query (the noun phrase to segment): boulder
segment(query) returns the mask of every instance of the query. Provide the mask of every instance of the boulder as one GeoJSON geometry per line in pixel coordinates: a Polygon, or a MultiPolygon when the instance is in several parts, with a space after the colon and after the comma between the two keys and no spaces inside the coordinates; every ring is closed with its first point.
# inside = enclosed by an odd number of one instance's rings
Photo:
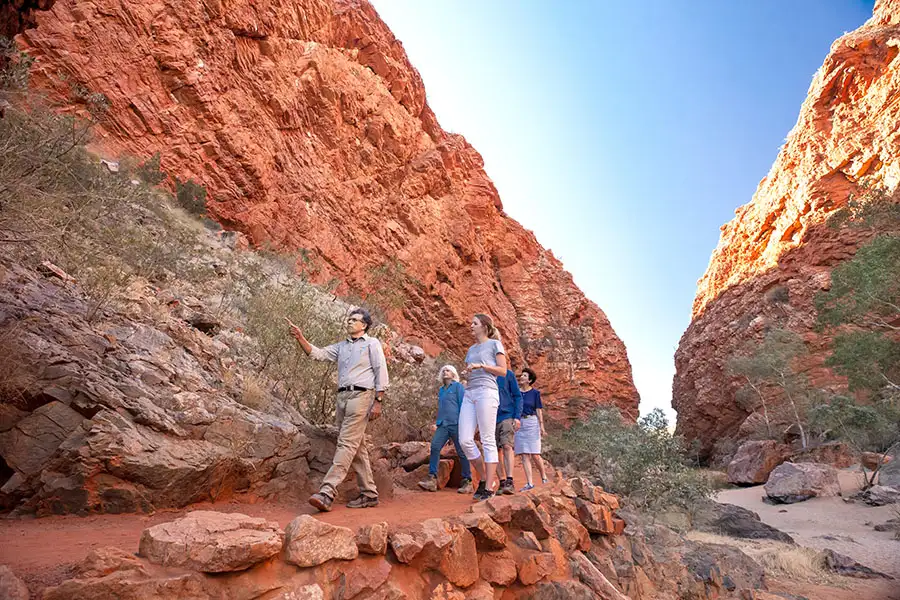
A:
{"type": "Polygon", "coordinates": [[[358,552],[354,534],[350,529],[327,524],[309,515],[301,515],[290,522],[285,531],[284,556],[286,561],[301,567],[312,567],[326,562],[333,559],[350,560],[357,558],[358,552]]]}
{"type": "Polygon", "coordinates": [[[373,592],[382,586],[389,578],[392,568],[391,564],[382,556],[361,556],[351,562],[335,561],[328,564],[326,577],[332,582],[332,597],[338,599],[351,599],[367,592],[373,592]]]}
{"type": "Polygon", "coordinates": [[[755,485],[765,483],[773,470],[786,459],[790,452],[790,447],[772,440],[763,440],[761,441],[749,441],[742,444],[729,464],[727,470],[727,476],[730,483],[741,485],[755,485]]]}
{"type": "Polygon", "coordinates": [[[611,536],[614,532],[614,526],[612,522],[612,513],[607,507],[587,502],[580,499],[575,500],[579,520],[582,524],[591,533],[598,533],[611,536]]]}
{"type": "Polygon", "coordinates": [[[0,434],[0,454],[8,466],[26,475],[32,475],[41,471],[46,463],[55,453],[66,438],[82,425],[84,419],[81,415],[64,404],[54,401],[39,407],[29,415],[17,421],[15,425],[8,430],[0,434]]]}
{"type": "Polygon", "coordinates": [[[881,506],[891,504],[900,503],[900,489],[892,487],[880,485],[874,485],[862,495],[866,503],[873,506],[881,506]]]}
{"type": "Polygon", "coordinates": [[[486,514],[480,513],[466,513],[456,518],[456,520],[464,525],[474,537],[476,542],[476,546],[481,550],[499,550],[505,548],[507,541],[507,536],[505,530],[486,514]]]}
{"type": "Polygon", "coordinates": [[[784,463],[773,470],[764,488],[769,499],[777,503],[793,503],[803,501],[815,497],[837,496],[841,492],[836,469],[830,466],[812,463],[784,463]]]}
{"type": "Polygon", "coordinates": [[[590,534],[586,528],[576,519],[567,513],[563,513],[556,516],[553,522],[554,535],[567,554],[576,550],[588,551],[591,547],[591,541],[590,534]]]}
{"type": "Polygon", "coordinates": [[[423,554],[428,555],[431,563],[435,562],[434,557],[439,558],[440,553],[452,542],[452,535],[446,522],[439,518],[435,518],[401,529],[390,534],[389,539],[390,546],[400,563],[409,563],[423,554]]]}
{"type": "Polygon", "coordinates": [[[878,578],[893,579],[888,575],[874,570],[857,562],[851,558],[826,548],[822,553],[822,555],[826,569],[841,575],[851,577],[867,579],[878,578]]]}
{"type": "Polygon", "coordinates": [[[840,442],[828,442],[793,455],[791,458],[791,462],[809,462],[827,464],[839,469],[847,468],[851,466],[856,462],[853,450],[846,443],[840,442]]]}
{"type": "Polygon", "coordinates": [[[573,572],[579,580],[590,588],[601,600],[631,600],[626,596],[618,591],[600,571],[585,555],[580,552],[574,552],[571,556],[571,563],[573,572]]]}
{"type": "Polygon", "coordinates": [[[879,471],[878,476],[878,480],[881,485],[900,489],[900,460],[891,460],[891,461],[883,465],[879,471]]]}
{"type": "Polygon", "coordinates": [[[454,468],[454,461],[443,459],[439,461],[437,477],[438,488],[442,489],[447,486],[454,468]]]}
{"type": "Polygon", "coordinates": [[[0,598],[7,600],[29,600],[30,595],[26,585],[5,565],[0,565],[0,598]]]}
{"type": "Polygon", "coordinates": [[[758,514],[745,508],[730,504],[723,504],[715,502],[708,502],[696,507],[694,512],[692,526],[699,531],[732,537],[747,539],[769,539],[792,544],[794,540],[791,536],[767,524],[762,522],[758,514]]]}
{"type": "Polygon", "coordinates": [[[360,552],[368,554],[379,555],[385,554],[387,549],[388,523],[386,522],[364,525],[357,530],[356,539],[356,543],[360,552]]]}
{"type": "Polygon", "coordinates": [[[474,537],[462,524],[450,524],[452,541],[442,554],[437,569],[449,581],[458,587],[467,588],[479,579],[478,554],[474,537]]]}
{"type": "Polygon", "coordinates": [[[494,590],[491,584],[484,580],[480,580],[465,591],[465,600],[494,600],[494,590]]]}
{"type": "Polygon", "coordinates": [[[542,547],[539,541],[533,533],[528,531],[523,531],[515,540],[515,545],[526,550],[541,551],[542,547]]]}
{"type": "Polygon", "coordinates": [[[493,584],[503,586],[507,586],[511,584],[516,580],[517,574],[516,562],[512,554],[507,550],[496,552],[484,552],[479,555],[479,570],[481,578],[493,584]]]}
{"type": "Polygon", "coordinates": [[[144,530],[140,542],[140,554],[151,562],[166,566],[181,567],[202,572],[213,573],[244,570],[277,554],[281,549],[284,539],[284,534],[276,523],[236,513],[222,513],[210,511],[194,511],[175,521],[159,524],[144,530]]]}
{"type": "Polygon", "coordinates": [[[860,464],[865,468],[873,472],[880,465],[882,469],[886,465],[891,461],[893,457],[889,455],[882,455],[881,453],[873,452],[863,452],[860,457],[860,464]]]}
{"type": "Polygon", "coordinates": [[[519,581],[524,585],[531,585],[552,574],[555,569],[555,561],[554,557],[551,553],[541,552],[539,553],[529,553],[523,556],[518,563],[517,568],[519,581]]]}

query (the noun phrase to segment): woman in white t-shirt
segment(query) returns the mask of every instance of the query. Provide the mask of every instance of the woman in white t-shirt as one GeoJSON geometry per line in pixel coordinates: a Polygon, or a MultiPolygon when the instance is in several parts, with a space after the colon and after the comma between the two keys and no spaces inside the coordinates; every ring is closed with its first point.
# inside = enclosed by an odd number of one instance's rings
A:
{"type": "Polygon", "coordinates": [[[464,401],[460,410],[458,430],[461,445],[480,482],[474,496],[475,500],[484,500],[494,495],[498,457],[495,434],[497,412],[500,402],[497,377],[506,375],[507,361],[504,348],[499,339],[499,332],[487,314],[476,314],[471,321],[471,330],[476,343],[470,347],[465,360],[467,364],[465,371],[468,377],[464,401]],[[474,440],[476,426],[480,434],[484,455],[483,460],[474,440]]]}

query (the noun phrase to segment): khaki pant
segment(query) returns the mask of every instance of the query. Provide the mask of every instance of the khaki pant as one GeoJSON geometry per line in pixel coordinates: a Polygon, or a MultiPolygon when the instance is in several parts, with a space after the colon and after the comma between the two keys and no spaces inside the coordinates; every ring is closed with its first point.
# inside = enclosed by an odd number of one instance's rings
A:
{"type": "Polygon", "coordinates": [[[369,418],[369,413],[374,401],[374,390],[364,392],[355,391],[339,392],[336,401],[336,422],[339,432],[333,463],[323,481],[320,492],[332,498],[336,497],[336,488],[343,482],[351,468],[356,474],[360,494],[377,499],[378,494],[371,468],[366,444],[365,433],[369,418]]]}

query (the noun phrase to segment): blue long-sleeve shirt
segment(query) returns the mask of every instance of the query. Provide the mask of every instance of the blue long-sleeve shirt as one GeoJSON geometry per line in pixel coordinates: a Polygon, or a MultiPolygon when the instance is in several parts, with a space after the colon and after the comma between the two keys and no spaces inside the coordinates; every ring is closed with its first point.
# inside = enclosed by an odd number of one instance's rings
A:
{"type": "Polygon", "coordinates": [[[497,414],[497,422],[512,418],[513,419],[520,419],[522,414],[523,402],[523,397],[516,380],[515,375],[511,370],[507,370],[506,375],[497,378],[497,380],[500,396],[500,402],[497,414]]]}
{"type": "Polygon", "coordinates": [[[453,381],[447,386],[441,386],[439,390],[439,404],[436,422],[437,426],[446,425],[457,425],[460,411],[464,396],[464,388],[458,381],[453,381]]]}

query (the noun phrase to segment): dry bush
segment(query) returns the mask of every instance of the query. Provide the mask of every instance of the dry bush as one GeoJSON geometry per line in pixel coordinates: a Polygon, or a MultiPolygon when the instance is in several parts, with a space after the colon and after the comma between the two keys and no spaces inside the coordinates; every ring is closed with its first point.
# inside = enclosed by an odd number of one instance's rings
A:
{"type": "Polygon", "coordinates": [[[790,580],[824,584],[833,583],[837,578],[827,571],[823,555],[820,551],[811,548],[769,540],[750,540],[694,531],[687,535],[688,539],[699,542],[725,545],[737,548],[752,558],[765,569],[768,576],[790,580]]]}
{"type": "Polygon", "coordinates": [[[251,374],[244,377],[239,400],[243,405],[256,410],[265,411],[270,401],[270,397],[266,380],[251,374]]]}

